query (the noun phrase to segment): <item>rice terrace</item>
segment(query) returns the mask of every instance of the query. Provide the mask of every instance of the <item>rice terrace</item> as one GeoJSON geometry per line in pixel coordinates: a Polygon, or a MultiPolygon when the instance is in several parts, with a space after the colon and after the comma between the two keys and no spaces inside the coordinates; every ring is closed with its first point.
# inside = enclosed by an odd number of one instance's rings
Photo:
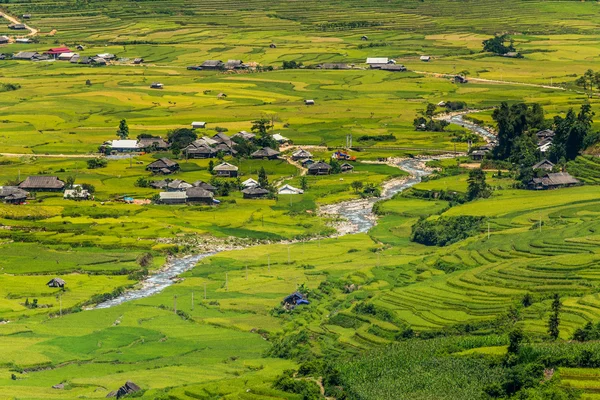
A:
{"type": "Polygon", "coordinates": [[[600,2],[568,0],[387,0],[280,1],[184,0],[4,0],[0,6],[0,400],[134,398],[151,399],[428,400],[439,399],[600,400],[600,2]]]}

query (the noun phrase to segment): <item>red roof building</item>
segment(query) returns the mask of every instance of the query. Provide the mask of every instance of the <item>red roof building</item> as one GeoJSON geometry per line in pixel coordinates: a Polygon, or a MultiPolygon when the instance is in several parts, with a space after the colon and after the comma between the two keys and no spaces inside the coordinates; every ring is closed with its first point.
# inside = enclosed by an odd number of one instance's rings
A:
{"type": "Polygon", "coordinates": [[[71,50],[67,47],[61,47],[57,48],[52,48],[45,52],[45,54],[54,55],[59,55],[59,54],[71,52],[71,50]]]}

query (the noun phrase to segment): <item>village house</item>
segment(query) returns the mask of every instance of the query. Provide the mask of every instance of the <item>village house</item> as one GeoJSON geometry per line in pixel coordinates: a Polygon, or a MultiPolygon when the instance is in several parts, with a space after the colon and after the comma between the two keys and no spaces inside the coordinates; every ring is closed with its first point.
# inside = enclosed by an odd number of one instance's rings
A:
{"type": "Polygon", "coordinates": [[[542,155],[544,155],[549,151],[552,146],[553,140],[552,138],[542,139],[538,144],[538,149],[542,155]]]}
{"type": "Polygon", "coordinates": [[[124,139],[126,140],[113,140],[105,142],[101,147],[105,149],[109,147],[111,152],[134,152],[139,151],[138,142],[137,140],[124,139]]]}
{"type": "Polygon", "coordinates": [[[66,189],[64,192],[63,197],[64,199],[81,200],[87,200],[91,198],[92,196],[89,192],[88,190],[83,189],[80,185],[76,185],[71,189],[66,189]]]}
{"type": "Polygon", "coordinates": [[[102,54],[97,54],[97,57],[107,60],[111,60],[116,59],[116,55],[109,53],[100,53],[102,54]]]}
{"type": "Polygon", "coordinates": [[[225,144],[229,147],[232,147],[234,144],[230,137],[224,133],[220,132],[216,134],[211,138],[218,144],[219,143],[225,144]]]}
{"type": "Polygon", "coordinates": [[[216,151],[211,147],[205,144],[196,144],[192,143],[184,149],[184,154],[185,152],[187,158],[196,159],[211,158],[216,155],[216,151]]]}
{"type": "Polygon", "coordinates": [[[461,75],[455,75],[453,79],[455,84],[463,84],[468,83],[468,79],[465,77],[461,75]]]}
{"type": "Polygon", "coordinates": [[[40,53],[33,51],[22,51],[15,54],[11,57],[15,60],[26,60],[31,61],[38,57],[40,53]]]}
{"type": "Polygon", "coordinates": [[[133,60],[133,64],[136,65],[142,64],[144,61],[144,59],[142,58],[136,58],[133,60]]]}
{"type": "Polygon", "coordinates": [[[241,183],[244,188],[249,188],[258,187],[259,185],[259,183],[255,180],[251,178],[250,178],[241,183]]]}
{"type": "Polygon", "coordinates": [[[26,200],[29,195],[27,191],[23,190],[18,187],[14,186],[4,186],[0,188],[0,200],[8,204],[20,204],[26,201],[26,200]]]}
{"type": "Polygon", "coordinates": [[[150,88],[155,89],[163,89],[164,87],[163,83],[155,82],[150,85],[150,88]]]}
{"type": "Polygon", "coordinates": [[[253,140],[256,136],[255,134],[250,132],[245,131],[241,131],[232,136],[232,140],[234,138],[240,138],[247,141],[253,140]]]}
{"type": "Polygon", "coordinates": [[[283,195],[294,195],[303,194],[304,192],[302,189],[296,188],[288,184],[287,184],[278,189],[278,194],[283,195]]]}
{"type": "Polygon", "coordinates": [[[368,41],[368,36],[364,35],[362,37],[361,35],[361,40],[364,41],[368,41]]]}
{"type": "Polygon", "coordinates": [[[240,60],[229,60],[224,64],[225,69],[231,70],[236,69],[246,69],[247,67],[248,66],[242,62],[244,61],[240,60]]]}
{"type": "Polygon", "coordinates": [[[10,40],[8,36],[0,36],[0,44],[4,44],[9,43],[10,40]]]}
{"type": "Polygon", "coordinates": [[[185,191],[189,188],[193,187],[192,185],[182,180],[178,179],[172,181],[167,184],[166,188],[168,192],[179,191],[185,191]]]}
{"type": "Polygon", "coordinates": [[[247,189],[242,190],[243,198],[248,199],[252,199],[263,198],[269,195],[269,191],[260,187],[256,186],[258,187],[245,188],[247,189]]]}
{"type": "Polygon", "coordinates": [[[193,122],[191,123],[192,129],[202,129],[206,128],[206,122],[193,122]]]}
{"type": "Polygon", "coordinates": [[[350,67],[345,63],[323,63],[315,66],[315,68],[319,69],[332,70],[343,70],[350,69],[350,67]]]}
{"type": "Polygon", "coordinates": [[[22,17],[24,19],[31,19],[31,14],[23,14],[22,17]]]}
{"type": "Polygon", "coordinates": [[[256,151],[251,154],[251,157],[255,159],[277,159],[280,153],[280,152],[270,148],[271,147],[265,147],[256,151]]]}
{"type": "Polygon", "coordinates": [[[19,184],[19,188],[24,190],[36,192],[59,192],[64,189],[65,183],[59,179],[55,176],[30,176],[24,181],[19,184]]]}
{"type": "Polygon", "coordinates": [[[552,171],[553,167],[554,169],[555,164],[546,159],[545,159],[541,161],[534,165],[533,165],[532,169],[537,170],[535,169],[539,169],[547,171],[552,171]]]}
{"type": "Polygon", "coordinates": [[[8,25],[8,28],[14,30],[23,30],[27,29],[25,24],[19,23],[16,23],[8,25]]]}
{"type": "Polygon", "coordinates": [[[187,200],[187,196],[185,192],[184,192],[178,191],[180,192],[163,192],[159,193],[159,203],[164,204],[185,204],[187,200]]]}
{"type": "Polygon", "coordinates": [[[300,160],[300,164],[305,168],[307,168],[315,163],[315,161],[310,158],[308,159],[300,160]]]}
{"type": "Polygon", "coordinates": [[[201,65],[202,70],[220,70],[224,68],[225,64],[220,60],[206,60],[208,61],[204,61],[201,65]]]}
{"type": "Polygon", "coordinates": [[[280,144],[290,143],[290,139],[278,133],[275,134],[273,134],[272,137],[274,140],[280,144]]]}
{"type": "Polygon", "coordinates": [[[167,150],[171,146],[167,142],[160,137],[152,137],[148,138],[140,138],[137,143],[138,149],[145,151],[163,151],[167,150]]]}
{"type": "Polygon", "coordinates": [[[237,177],[238,175],[238,167],[234,165],[230,164],[226,162],[223,162],[213,168],[213,171],[217,177],[237,177]]]}
{"type": "Polygon", "coordinates": [[[432,57],[428,56],[425,55],[420,57],[420,61],[424,62],[428,62],[432,59],[430,58],[432,57]]]}
{"type": "Polygon", "coordinates": [[[62,279],[57,277],[52,279],[46,284],[48,287],[55,288],[63,288],[66,286],[66,282],[62,279]]]}
{"type": "Polygon", "coordinates": [[[371,67],[374,69],[379,69],[383,71],[398,72],[407,72],[407,68],[403,65],[387,64],[386,65],[376,66],[371,67]]]}
{"type": "Polygon", "coordinates": [[[487,153],[487,152],[483,150],[476,150],[471,153],[471,158],[476,161],[482,161],[487,153]]]}
{"type": "Polygon", "coordinates": [[[156,189],[166,189],[167,186],[169,182],[166,180],[165,179],[158,181],[154,181],[150,182],[150,187],[156,189]]]}
{"type": "Polygon", "coordinates": [[[151,172],[155,174],[169,174],[179,171],[180,167],[178,163],[167,158],[161,158],[149,164],[146,168],[146,170],[151,172]]]}
{"type": "Polygon", "coordinates": [[[309,105],[315,105],[315,101],[311,99],[306,99],[305,101],[304,99],[304,104],[308,106],[309,105]]]}
{"type": "Polygon", "coordinates": [[[354,166],[348,163],[344,163],[339,167],[341,168],[341,172],[344,173],[348,172],[352,172],[354,168],[354,166]]]}
{"type": "Polygon", "coordinates": [[[370,65],[368,66],[377,65],[385,65],[389,63],[390,62],[389,58],[385,57],[376,57],[372,58],[367,58],[366,60],[366,64],[370,65]]]}
{"type": "Polygon", "coordinates": [[[311,175],[329,175],[331,172],[331,166],[328,164],[322,161],[309,165],[308,170],[308,174],[311,175]]]}
{"type": "Polygon", "coordinates": [[[548,139],[553,139],[555,135],[555,133],[554,131],[549,129],[545,129],[537,132],[536,135],[538,142],[548,139]]]}
{"type": "Polygon", "coordinates": [[[304,159],[308,159],[312,157],[312,154],[308,151],[301,148],[293,153],[292,154],[292,160],[296,161],[304,159]]]}
{"type": "Polygon", "coordinates": [[[544,190],[575,186],[581,184],[581,182],[574,178],[569,173],[563,172],[557,173],[549,173],[540,178],[533,178],[528,184],[528,188],[534,190],[544,190]]]}
{"type": "Polygon", "coordinates": [[[198,187],[204,189],[213,193],[213,194],[216,193],[217,189],[218,188],[214,186],[209,183],[205,182],[201,180],[199,180],[191,184],[195,187],[198,187]]]}
{"type": "Polygon", "coordinates": [[[212,192],[200,187],[193,187],[186,189],[187,203],[200,203],[213,204],[213,197],[214,196],[212,192]]]}
{"type": "Polygon", "coordinates": [[[25,44],[32,43],[32,40],[28,38],[17,38],[16,37],[15,42],[21,44],[25,44]]]}

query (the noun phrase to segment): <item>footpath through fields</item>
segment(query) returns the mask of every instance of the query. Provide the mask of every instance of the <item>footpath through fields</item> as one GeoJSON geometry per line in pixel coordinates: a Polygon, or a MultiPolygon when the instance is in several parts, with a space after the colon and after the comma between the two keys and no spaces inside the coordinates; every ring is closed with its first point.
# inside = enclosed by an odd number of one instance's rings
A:
{"type": "MultiPolygon", "coordinates": [[[[0,11],[0,16],[4,18],[13,24],[23,24],[25,27],[29,32],[26,36],[34,36],[38,34],[39,30],[28,25],[20,21],[16,18],[5,13],[0,11]]],[[[10,39],[13,40],[15,39],[10,39]]]]}

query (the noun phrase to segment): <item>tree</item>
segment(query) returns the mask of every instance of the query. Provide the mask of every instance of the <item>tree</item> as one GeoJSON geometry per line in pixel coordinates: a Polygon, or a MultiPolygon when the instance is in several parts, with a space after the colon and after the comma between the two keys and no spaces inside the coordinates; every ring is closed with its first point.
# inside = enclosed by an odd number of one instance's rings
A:
{"type": "Polygon", "coordinates": [[[589,103],[585,103],[580,107],[580,112],[576,115],[573,109],[569,109],[565,117],[556,116],[554,120],[555,128],[555,134],[550,153],[550,159],[555,163],[561,160],[571,160],[577,157],[589,142],[588,138],[594,135],[592,128],[593,118],[594,114],[589,103]]]}
{"type": "Polygon", "coordinates": [[[75,179],[75,177],[73,176],[69,176],[66,178],[65,187],[68,189],[72,189],[74,185],[75,179]]]}
{"type": "Polygon", "coordinates": [[[331,174],[337,174],[341,173],[341,166],[339,162],[334,158],[331,158],[329,163],[331,167],[331,174]]]}
{"type": "Polygon", "coordinates": [[[521,301],[521,303],[523,306],[524,307],[528,307],[532,305],[533,303],[533,297],[530,293],[526,293],[523,297],[521,301]]]}
{"type": "Polygon", "coordinates": [[[429,103],[428,103],[426,107],[425,114],[426,117],[432,118],[435,114],[437,107],[435,104],[429,103]]]}
{"type": "Polygon", "coordinates": [[[88,169],[106,168],[104,167],[106,167],[108,163],[106,159],[102,158],[95,158],[87,160],[87,165],[88,169]]]}
{"type": "Polygon", "coordinates": [[[122,140],[124,140],[128,138],[129,134],[129,129],[127,123],[125,119],[122,119],[119,124],[119,127],[116,133],[118,137],[122,140]]]}
{"type": "MultiPolygon", "coordinates": [[[[498,144],[494,150],[494,158],[504,160],[511,158],[516,146],[521,146],[519,151],[525,148],[529,149],[528,152],[532,152],[532,145],[531,141],[525,142],[520,142],[516,141],[526,132],[546,128],[548,124],[545,119],[544,111],[542,106],[538,104],[528,105],[524,103],[517,103],[510,106],[506,102],[502,102],[500,106],[494,110],[492,116],[497,124],[498,138],[498,144]]],[[[537,147],[537,143],[533,140],[533,144],[537,147]]]]}
{"type": "Polygon", "coordinates": [[[559,338],[560,313],[562,306],[560,296],[557,292],[553,297],[551,308],[551,314],[548,323],[548,333],[550,334],[551,338],[555,340],[559,338]]]}
{"type": "Polygon", "coordinates": [[[523,341],[524,337],[523,331],[519,328],[516,328],[509,332],[508,338],[509,336],[509,344],[507,350],[508,354],[518,354],[518,353],[520,349],[521,342],[523,341]]]}
{"type": "Polygon", "coordinates": [[[264,167],[261,167],[258,174],[258,180],[259,186],[263,188],[267,188],[269,185],[268,178],[265,170],[264,167]]]}
{"type": "Polygon", "coordinates": [[[258,133],[258,138],[255,139],[256,143],[259,147],[269,147],[274,149],[278,149],[278,143],[268,132],[273,126],[270,119],[266,118],[261,118],[252,122],[251,130],[258,133]]]}
{"type": "Polygon", "coordinates": [[[490,52],[499,55],[503,55],[507,53],[515,51],[514,42],[508,35],[504,34],[502,35],[497,35],[493,38],[487,39],[482,42],[484,52],[490,52]],[[509,42],[508,46],[504,43],[509,42]]]}
{"type": "Polygon", "coordinates": [[[153,264],[153,255],[150,253],[144,253],[137,258],[137,261],[141,268],[146,268],[153,264]]]}
{"type": "Polygon", "coordinates": [[[308,179],[306,176],[302,176],[300,179],[300,185],[302,190],[305,191],[309,188],[308,179]]]}
{"type": "Polygon", "coordinates": [[[192,129],[186,128],[179,128],[168,132],[167,136],[172,148],[174,147],[180,149],[184,149],[190,144],[197,139],[197,134],[192,129]]]}
{"type": "Polygon", "coordinates": [[[95,191],[95,186],[91,184],[87,183],[82,183],[81,185],[81,189],[86,191],[91,194],[94,194],[96,190],[95,191]]]}
{"type": "Polygon", "coordinates": [[[474,200],[478,198],[486,198],[490,196],[490,191],[489,187],[486,182],[486,176],[484,171],[480,168],[476,168],[469,172],[468,183],[468,187],[467,196],[469,200],[474,200]]]}
{"type": "Polygon", "coordinates": [[[351,187],[354,189],[355,193],[358,193],[363,187],[363,182],[359,181],[354,181],[351,183],[351,187]]]}

